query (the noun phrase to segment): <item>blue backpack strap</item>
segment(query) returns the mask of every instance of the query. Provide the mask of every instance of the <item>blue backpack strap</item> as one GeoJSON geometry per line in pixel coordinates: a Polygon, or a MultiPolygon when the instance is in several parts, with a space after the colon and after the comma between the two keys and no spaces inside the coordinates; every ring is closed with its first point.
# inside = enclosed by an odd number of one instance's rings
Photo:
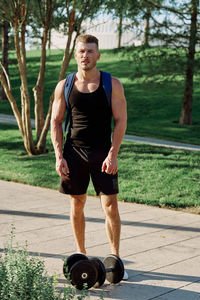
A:
{"type": "Polygon", "coordinates": [[[69,74],[66,78],[66,79],[64,87],[64,95],[66,103],[66,110],[67,114],[65,122],[65,131],[66,131],[70,116],[69,107],[69,97],[73,86],[74,80],[76,73],[73,73],[69,74]]]}
{"type": "Polygon", "coordinates": [[[111,102],[112,90],[112,83],[111,74],[107,72],[102,71],[102,79],[103,87],[105,91],[107,98],[109,106],[111,106],[111,102]]]}

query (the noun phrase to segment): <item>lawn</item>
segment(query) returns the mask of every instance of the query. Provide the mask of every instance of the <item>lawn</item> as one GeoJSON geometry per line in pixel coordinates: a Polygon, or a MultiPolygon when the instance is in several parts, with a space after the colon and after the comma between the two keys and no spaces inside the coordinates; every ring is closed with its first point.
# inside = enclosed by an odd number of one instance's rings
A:
{"type": "MultiPolygon", "coordinates": [[[[123,142],[119,155],[119,184],[120,188],[119,199],[124,201],[142,203],[164,207],[182,208],[191,206],[200,207],[200,192],[199,188],[200,172],[200,157],[198,152],[193,152],[180,150],[176,150],[127,142],[123,142]]],[[[0,124],[0,179],[19,182],[37,186],[48,187],[48,188],[57,189],[59,185],[59,178],[55,170],[55,161],[53,149],[49,135],[47,140],[48,154],[33,156],[26,155],[19,132],[15,126],[0,124]]],[[[94,195],[94,191],[91,183],[88,191],[90,195],[94,195]]]]}
{"type": "MultiPolygon", "coordinates": [[[[200,105],[199,96],[200,92],[199,77],[200,61],[198,52],[195,67],[194,90],[193,115],[193,126],[187,126],[179,125],[178,122],[180,115],[184,89],[185,57],[185,52],[172,53],[168,50],[164,49],[158,50],[157,48],[143,51],[137,48],[133,51],[128,51],[104,50],[98,64],[98,68],[112,73],[112,75],[120,79],[124,86],[128,109],[128,121],[127,134],[159,138],[188,143],[200,144],[200,122],[199,118],[200,112],[200,105]]],[[[44,110],[47,111],[49,98],[56,85],[60,67],[62,62],[63,50],[51,50],[47,55],[47,62],[45,80],[45,85],[44,110]]],[[[32,89],[36,82],[37,74],[39,67],[40,52],[37,50],[27,52],[28,78],[30,94],[31,94],[31,113],[33,119],[34,117],[34,103],[32,89]]],[[[10,60],[9,70],[11,77],[11,82],[13,93],[20,107],[20,83],[18,69],[15,56],[12,51],[9,56],[10,60]]],[[[1,109],[1,113],[12,114],[10,104],[6,101],[1,101],[0,105],[1,109]]],[[[76,70],[76,64],[74,59],[72,59],[67,73],[71,72],[76,70]]]]}
{"type": "MultiPolygon", "coordinates": [[[[98,68],[110,72],[122,82],[124,86],[128,109],[128,123],[127,134],[167,139],[187,143],[200,144],[200,106],[199,95],[200,91],[199,78],[195,75],[194,85],[193,126],[182,126],[178,124],[184,89],[184,75],[185,55],[183,51],[176,53],[165,50],[153,49],[142,51],[136,49],[132,52],[128,51],[103,50],[101,59],[98,63],[98,68]],[[154,57],[149,51],[153,51],[154,57]]],[[[131,202],[144,203],[152,205],[172,207],[200,207],[200,192],[199,188],[200,174],[200,158],[199,153],[180,150],[176,150],[127,142],[123,142],[119,155],[119,182],[120,188],[119,199],[131,202]]],[[[36,156],[27,156],[19,132],[15,126],[0,124],[0,179],[25,183],[33,185],[57,189],[59,184],[59,178],[55,170],[55,160],[52,145],[48,134],[47,141],[48,154],[36,156]]],[[[56,85],[63,54],[63,50],[48,51],[45,81],[45,91],[44,104],[45,112],[47,111],[49,98],[56,85]]],[[[31,114],[34,119],[34,104],[32,89],[36,81],[39,66],[40,52],[36,50],[27,52],[29,90],[31,95],[31,114]]],[[[20,83],[18,69],[15,56],[12,51],[9,55],[10,63],[9,68],[13,93],[20,108],[20,83]]],[[[12,114],[9,101],[0,101],[1,113],[12,114]]],[[[74,58],[70,64],[68,72],[76,71],[76,64],[74,58]]],[[[199,60],[195,64],[195,74],[199,74],[199,60]]],[[[90,183],[88,193],[94,195],[94,190],[90,183]]]]}

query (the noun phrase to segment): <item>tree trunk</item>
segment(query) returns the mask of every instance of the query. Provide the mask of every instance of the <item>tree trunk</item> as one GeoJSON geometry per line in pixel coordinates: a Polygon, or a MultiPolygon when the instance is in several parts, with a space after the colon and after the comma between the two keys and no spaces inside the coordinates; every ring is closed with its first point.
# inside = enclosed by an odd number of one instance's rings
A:
{"type": "Polygon", "coordinates": [[[144,47],[149,47],[149,43],[150,27],[150,22],[151,12],[150,7],[148,7],[145,15],[145,19],[144,34],[143,43],[142,43],[144,47]]]}
{"type": "MultiPolygon", "coordinates": [[[[8,33],[8,26],[9,26],[7,21],[3,20],[2,21],[2,64],[5,69],[8,75],[8,38],[9,40],[8,33]]],[[[1,100],[6,100],[7,98],[6,94],[4,90],[3,85],[1,86],[0,99],[1,100]]],[[[5,76],[4,73],[3,76],[5,76]]]]}
{"type": "Polygon", "coordinates": [[[191,17],[190,34],[188,51],[187,60],[186,74],[185,81],[185,88],[184,95],[182,103],[182,109],[179,124],[190,125],[192,124],[192,114],[193,92],[193,82],[194,68],[195,52],[195,48],[197,41],[197,18],[198,12],[199,0],[191,0],[191,17]]]}
{"type": "MultiPolygon", "coordinates": [[[[70,15],[69,23],[68,36],[67,42],[64,55],[63,58],[62,64],[59,76],[59,81],[63,79],[73,53],[74,47],[73,48],[71,52],[70,51],[70,47],[72,39],[72,35],[74,31],[75,12],[75,8],[74,6],[70,15]]],[[[75,4],[74,5],[75,7],[75,4]]]]}
{"type": "MultiPolygon", "coordinates": [[[[45,3],[45,17],[43,21],[43,28],[42,45],[41,50],[40,69],[36,85],[33,89],[35,102],[35,125],[36,129],[37,141],[38,142],[45,123],[44,118],[43,98],[44,92],[45,67],[46,63],[46,47],[48,39],[49,30],[52,14],[52,0],[47,0],[45,3]]],[[[44,151],[45,153],[45,148],[39,150],[40,152],[44,151]]]]}
{"type": "Polygon", "coordinates": [[[123,15],[122,10],[121,10],[119,18],[118,31],[118,48],[122,47],[121,46],[122,31],[122,27],[123,15]]]}
{"type": "Polygon", "coordinates": [[[48,32],[48,28],[46,27],[45,27],[43,32],[42,45],[41,55],[40,64],[40,69],[36,85],[33,89],[35,102],[35,125],[37,138],[37,142],[39,140],[44,124],[44,114],[43,103],[44,83],[45,70],[46,58],[46,48],[48,32]]]}
{"type": "Polygon", "coordinates": [[[48,36],[48,50],[51,50],[51,29],[49,29],[48,36]]]}
{"type": "Polygon", "coordinates": [[[48,113],[47,113],[44,125],[39,139],[37,143],[37,152],[38,154],[43,153],[45,152],[46,146],[46,137],[49,129],[51,117],[52,107],[54,99],[54,93],[53,93],[50,98],[49,103],[48,113]]]}
{"type": "Polygon", "coordinates": [[[4,88],[7,98],[8,99],[10,103],[14,114],[17,121],[18,127],[19,127],[22,138],[24,138],[24,130],[21,116],[19,110],[17,106],[16,101],[13,96],[11,90],[10,85],[6,82],[5,75],[4,75],[2,70],[0,70],[0,79],[1,83],[4,88]]]}
{"type": "Polygon", "coordinates": [[[27,79],[26,72],[26,67],[25,60],[26,62],[25,51],[25,27],[22,26],[21,33],[21,40],[19,37],[19,28],[17,22],[16,23],[14,28],[15,30],[15,37],[14,37],[16,53],[21,81],[21,98],[22,116],[22,120],[24,136],[24,142],[25,148],[27,152],[29,155],[36,154],[36,153],[33,140],[31,124],[30,113],[30,95],[29,95],[27,79]],[[20,44],[21,42],[21,47],[22,51],[20,51],[20,44]],[[22,31],[24,28],[24,32],[22,31]]]}

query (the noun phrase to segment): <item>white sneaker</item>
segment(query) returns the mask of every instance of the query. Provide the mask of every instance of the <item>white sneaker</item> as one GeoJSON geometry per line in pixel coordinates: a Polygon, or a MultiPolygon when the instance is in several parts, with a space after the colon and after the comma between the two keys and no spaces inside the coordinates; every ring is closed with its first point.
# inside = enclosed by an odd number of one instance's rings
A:
{"type": "Polygon", "coordinates": [[[128,274],[124,269],[124,275],[122,280],[125,281],[129,280],[128,279],[128,274]]]}

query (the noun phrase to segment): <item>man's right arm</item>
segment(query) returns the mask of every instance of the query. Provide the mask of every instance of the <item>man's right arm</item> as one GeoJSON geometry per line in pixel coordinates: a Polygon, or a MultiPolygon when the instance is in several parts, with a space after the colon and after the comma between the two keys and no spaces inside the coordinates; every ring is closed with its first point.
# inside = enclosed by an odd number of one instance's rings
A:
{"type": "Polygon", "coordinates": [[[64,97],[64,92],[63,94],[65,81],[64,79],[57,84],[54,95],[54,100],[52,109],[51,124],[51,138],[53,145],[55,153],[56,161],[56,171],[58,172],[59,176],[64,178],[68,178],[69,169],[66,161],[63,157],[63,136],[62,123],[65,117],[66,105],[64,97]]]}

